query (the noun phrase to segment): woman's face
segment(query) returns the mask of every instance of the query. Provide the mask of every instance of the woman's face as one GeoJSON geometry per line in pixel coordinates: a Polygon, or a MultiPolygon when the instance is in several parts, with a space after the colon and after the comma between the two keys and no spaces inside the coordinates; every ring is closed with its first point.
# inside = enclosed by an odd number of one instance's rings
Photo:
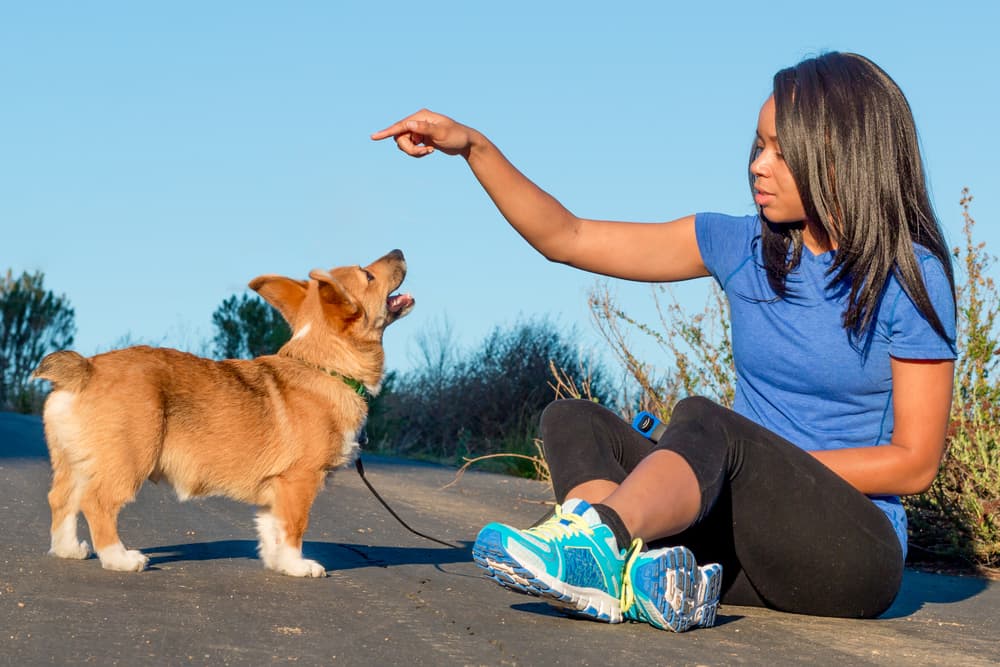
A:
{"type": "Polygon", "coordinates": [[[802,221],[805,217],[804,207],[796,184],[790,170],[783,158],[776,134],[776,116],[774,99],[771,95],[763,105],[759,115],[755,147],[758,154],[749,167],[754,179],[754,200],[769,221],[776,223],[789,223],[802,221]]]}

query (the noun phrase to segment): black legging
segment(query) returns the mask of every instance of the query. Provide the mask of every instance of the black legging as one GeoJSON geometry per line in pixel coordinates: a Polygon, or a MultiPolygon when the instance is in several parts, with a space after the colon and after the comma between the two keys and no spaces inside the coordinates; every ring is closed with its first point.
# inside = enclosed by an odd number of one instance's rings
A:
{"type": "Polygon", "coordinates": [[[743,416],[703,398],[688,398],[678,401],[664,435],[655,446],[614,413],[588,400],[559,400],[548,405],[541,418],[541,435],[557,501],[565,502],[567,493],[582,482],[605,479],[620,484],[644,456],[657,449],[668,449],[681,455],[694,470],[701,493],[701,508],[695,523],[682,533],[653,543],[651,548],[681,544],[691,549],[700,563],[717,562],[723,566],[723,604],[766,607],[787,612],[836,617],[872,618],[889,608],[900,587],[903,569],[902,549],[889,520],[876,505],[808,453],[743,416]]]}

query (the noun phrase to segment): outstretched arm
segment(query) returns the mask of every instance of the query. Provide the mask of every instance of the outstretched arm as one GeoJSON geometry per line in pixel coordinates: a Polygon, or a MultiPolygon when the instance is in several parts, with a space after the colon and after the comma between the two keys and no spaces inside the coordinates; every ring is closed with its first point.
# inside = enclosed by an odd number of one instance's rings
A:
{"type": "Polygon", "coordinates": [[[502,214],[521,236],[548,259],[597,273],[626,279],[651,282],[684,280],[708,275],[698,248],[694,228],[694,215],[669,222],[645,223],[590,220],[575,216],[557,200],[536,185],[513,166],[495,145],[479,132],[442,115],[422,110],[371,136],[373,140],[380,140],[393,137],[400,150],[414,157],[424,157],[436,151],[464,157],[478,180],[502,214]]]}

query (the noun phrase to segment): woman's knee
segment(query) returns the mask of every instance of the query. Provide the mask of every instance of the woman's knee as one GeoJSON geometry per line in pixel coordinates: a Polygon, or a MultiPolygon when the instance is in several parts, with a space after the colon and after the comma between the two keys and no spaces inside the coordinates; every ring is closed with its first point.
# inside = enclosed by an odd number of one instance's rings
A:
{"type": "Polygon", "coordinates": [[[539,429],[543,440],[559,434],[576,430],[580,425],[592,423],[596,419],[619,419],[615,414],[606,408],[592,401],[581,399],[560,399],[551,402],[544,408],[540,418],[539,429]]]}
{"type": "Polygon", "coordinates": [[[713,401],[702,396],[689,396],[678,401],[674,406],[671,416],[671,420],[680,419],[690,419],[698,421],[705,419],[707,416],[725,409],[724,407],[713,401]]]}
{"type": "Polygon", "coordinates": [[[542,411],[539,422],[539,433],[547,460],[558,456],[564,445],[571,445],[576,439],[573,426],[581,420],[584,416],[588,401],[576,399],[559,399],[548,404],[542,411]]]}
{"type": "Polygon", "coordinates": [[[619,482],[626,474],[616,456],[622,449],[612,431],[619,430],[624,422],[614,413],[591,401],[575,399],[562,399],[550,403],[543,411],[540,421],[540,432],[543,450],[557,499],[563,500],[567,492],[579,484],[594,479],[609,479],[619,482]]]}
{"type": "Polygon", "coordinates": [[[575,399],[568,398],[564,399],[558,399],[551,402],[544,408],[541,417],[542,424],[548,421],[560,421],[568,416],[573,417],[581,413],[585,413],[597,410],[608,410],[599,404],[589,400],[583,399],[575,399]]]}

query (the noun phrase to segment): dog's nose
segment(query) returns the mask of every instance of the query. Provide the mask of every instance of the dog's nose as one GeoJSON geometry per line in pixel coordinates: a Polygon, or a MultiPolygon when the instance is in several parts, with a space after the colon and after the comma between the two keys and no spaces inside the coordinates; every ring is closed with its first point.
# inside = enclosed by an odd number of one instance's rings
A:
{"type": "Polygon", "coordinates": [[[406,261],[403,252],[399,249],[395,249],[390,252],[387,256],[395,260],[400,261],[406,261]]]}

